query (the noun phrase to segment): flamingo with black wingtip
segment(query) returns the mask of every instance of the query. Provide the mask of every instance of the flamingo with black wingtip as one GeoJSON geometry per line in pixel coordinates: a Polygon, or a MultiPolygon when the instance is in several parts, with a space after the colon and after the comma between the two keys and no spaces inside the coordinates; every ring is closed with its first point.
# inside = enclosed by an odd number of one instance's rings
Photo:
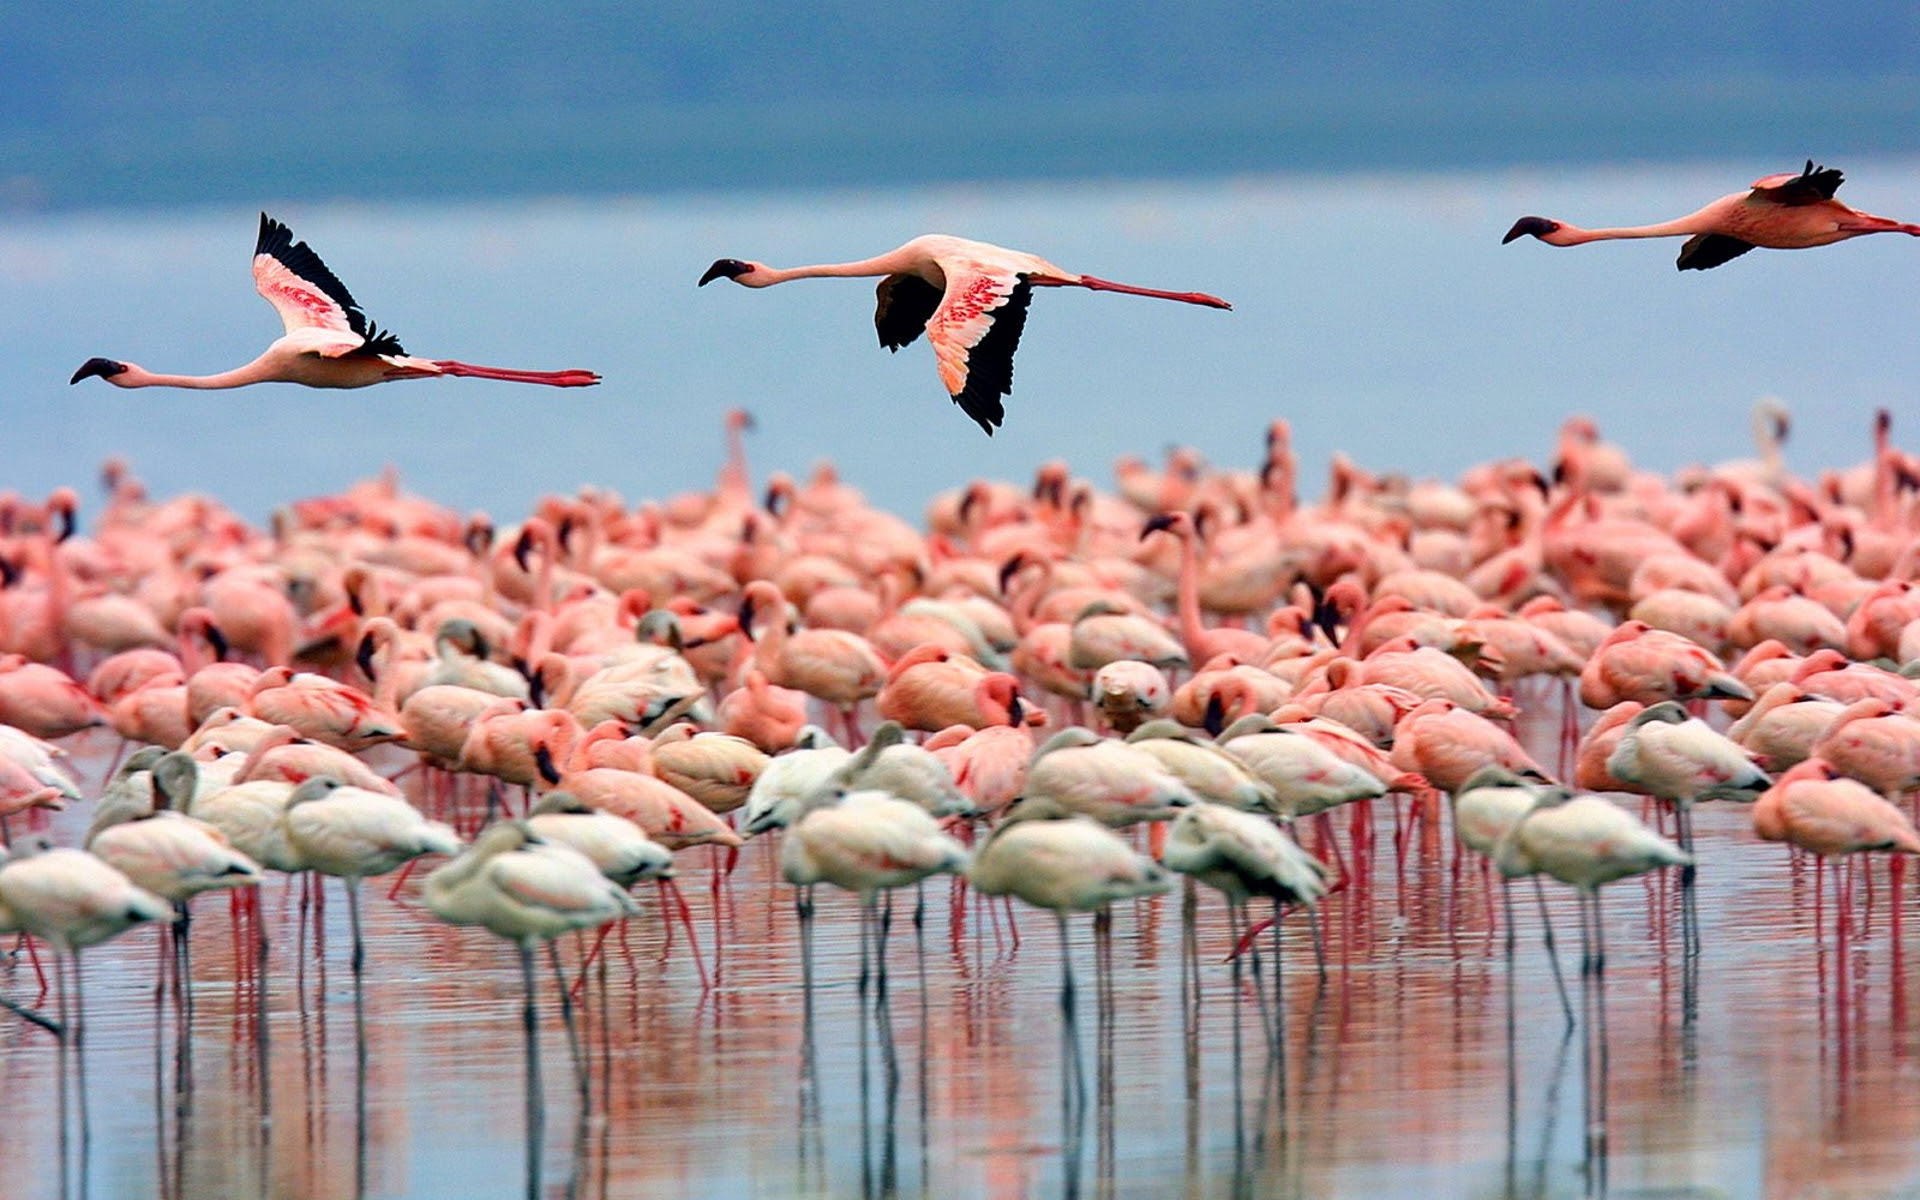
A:
{"type": "Polygon", "coordinates": [[[1809,159],[1801,173],[1783,173],[1756,179],[1748,192],[1728,194],[1685,216],[1653,225],[1589,230],[1540,216],[1522,216],[1502,239],[1503,245],[1527,234],[1553,246],[1571,246],[1599,240],[1687,236],[1676,262],[1678,270],[1703,270],[1716,267],[1757,247],[1790,249],[1818,247],[1870,233],[1895,232],[1920,236],[1920,226],[1860,212],[1833,198],[1844,177],[1839,169],[1818,167],[1809,159]]]}
{"type": "Polygon", "coordinates": [[[296,242],[285,225],[262,212],[253,266],[255,287],[282,317],[286,332],[253,361],[232,370],[205,376],[160,374],[128,362],[99,357],[89,359],[72,376],[70,384],[96,375],[121,388],[164,386],[197,389],[228,389],[266,382],[290,382],[318,388],[357,388],[394,380],[447,376],[463,376],[563,387],[591,386],[601,381],[599,374],[586,370],[526,371],[473,365],[452,360],[433,360],[407,355],[396,337],[373,324],[337,277],[304,242],[296,242]]]}
{"type": "Polygon", "coordinates": [[[1231,304],[1210,294],[1141,288],[1068,272],[1036,256],[994,245],[946,235],[923,235],[886,254],[857,262],[781,268],[735,259],[717,259],[700,278],[700,287],[722,276],[746,287],[762,288],[795,279],[818,277],[880,277],[875,322],[881,344],[894,352],[916,340],[924,328],[935,355],[940,375],[952,400],[990,436],[1005,418],[1001,397],[1011,393],[1012,358],[1023,329],[1033,287],[1067,286],[1145,296],[1229,310],[1231,304]]]}

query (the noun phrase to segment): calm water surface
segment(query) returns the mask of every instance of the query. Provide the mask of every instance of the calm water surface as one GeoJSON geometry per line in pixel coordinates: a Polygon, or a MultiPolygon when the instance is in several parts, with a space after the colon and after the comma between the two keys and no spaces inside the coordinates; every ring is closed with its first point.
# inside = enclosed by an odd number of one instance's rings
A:
{"type": "MultiPolygon", "coordinates": [[[[1062,1043],[1059,942],[1051,918],[1022,909],[1016,945],[1003,919],[930,884],[917,937],[910,894],[897,898],[885,1003],[858,990],[857,906],[844,895],[822,898],[811,1003],[803,980],[791,891],[778,880],[773,846],[750,843],[714,911],[708,851],[682,853],[681,874],[715,987],[703,991],[682,932],[668,948],[654,899],[582,994],[588,1101],[577,1090],[548,975],[542,968],[545,1134],[527,1157],[518,959],[485,932],[439,927],[416,903],[417,879],[388,901],[389,880],[366,884],[365,1060],[358,1055],[344,907],[329,884],[323,950],[296,956],[297,887],[268,885],[270,1062],[263,1079],[255,1055],[252,984],[235,989],[231,934],[220,896],[197,904],[194,1026],[185,1044],[157,1024],[152,993],[158,934],[144,929],[87,955],[90,1152],[69,1169],[68,1196],[510,1196],[824,1195],[1165,1196],[1893,1196],[1920,1187],[1920,1075],[1906,997],[1912,974],[1892,925],[1884,867],[1860,891],[1843,955],[1832,947],[1832,898],[1816,908],[1813,871],[1750,836],[1745,809],[1716,804],[1698,813],[1704,951],[1694,978],[1681,953],[1673,880],[1631,881],[1607,893],[1610,1153],[1590,1162],[1584,1149],[1580,1041],[1566,1036],[1530,901],[1520,906],[1510,997],[1503,937],[1476,863],[1457,873],[1442,825],[1414,823],[1397,856],[1393,818],[1376,808],[1370,849],[1322,914],[1329,976],[1318,983],[1308,929],[1297,915],[1284,922],[1283,1049],[1270,1054],[1262,1005],[1273,979],[1221,963],[1233,940],[1218,899],[1203,893],[1197,913],[1197,966],[1185,962],[1179,894],[1117,910],[1110,991],[1103,999],[1087,920],[1073,923],[1078,1036],[1062,1043]]],[[[5,1196],[60,1196],[53,1041],[12,1019],[0,1031],[9,1120],[5,1196]]],[[[1566,968],[1578,963],[1571,898],[1552,888],[1566,968]]],[[[0,978],[10,996],[32,1000],[32,970],[16,962],[0,978]]],[[[54,832],[76,838],[82,822],[63,814],[54,832]]]]}

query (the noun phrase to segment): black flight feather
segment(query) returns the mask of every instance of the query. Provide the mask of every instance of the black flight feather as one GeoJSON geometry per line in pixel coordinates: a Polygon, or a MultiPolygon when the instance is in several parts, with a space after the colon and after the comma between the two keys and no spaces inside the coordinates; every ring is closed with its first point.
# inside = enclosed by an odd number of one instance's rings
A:
{"type": "Polygon", "coordinates": [[[915,275],[901,273],[886,276],[878,283],[875,324],[881,345],[893,352],[910,344],[920,336],[942,299],[943,291],[915,275]]]}
{"type": "Polygon", "coordinates": [[[1755,248],[1754,244],[1728,235],[1718,234],[1696,234],[1683,244],[1675,266],[1680,270],[1704,270],[1719,266],[1755,248]]]}
{"type": "Polygon", "coordinates": [[[346,315],[350,329],[364,339],[364,344],[352,353],[357,355],[402,354],[406,353],[395,335],[378,327],[361,308],[344,285],[304,241],[295,242],[288,227],[262,212],[255,254],[269,254],[299,278],[315,286],[338,304],[346,315]]]}
{"type": "Polygon", "coordinates": [[[1832,199],[1843,181],[1843,173],[1838,169],[1818,167],[1809,158],[1801,174],[1776,187],[1764,190],[1768,198],[1777,203],[1788,206],[1801,206],[1832,199]]]}
{"type": "Polygon", "coordinates": [[[992,311],[989,327],[978,343],[969,349],[967,378],[963,391],[951,398],[990,435],[1004,421],[1004,408],[999,397],[1010,394],[1012,383],[1012,359],[1022,333],[1032,292],[1031,285],[1023,279],[1011,291],[1002,305],[992,311]]]}

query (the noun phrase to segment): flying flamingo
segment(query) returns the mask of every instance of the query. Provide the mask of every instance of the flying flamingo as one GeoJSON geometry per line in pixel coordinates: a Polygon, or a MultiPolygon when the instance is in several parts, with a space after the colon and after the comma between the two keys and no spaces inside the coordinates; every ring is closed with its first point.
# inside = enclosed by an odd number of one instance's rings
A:
{"type": "Polygon", "coordinates": [[[358,388],[391,380],[440,376],[464,376],[565,387],[599,384],[600,375],[586,370],[539,372],[477,366],[452,360],[431,360],[407,355],[395,335],[374,325],[336,276],[304,242],[294,242],[288,227],[262,213],[253,264],[255,287],[280,315],[287,331],[251,363],[209,376],[158,374],[131,363],[100,357],[91,358],[76,370],[69,383],[97,375],[122,388],[164,386],[197,389],[229,389],[265,382],[290,382],[318,388],[358,388]]]}
{"type": "Polygon", "coordinates": [[[1001,397],[1011,393],[1012,364],[1034,287],[1068,286],[1146,296],[1230,310],[1228,302],[1204,293],[1163,291],[1122,284],[1068,272],[1034,255],[946,235],[925,235],[879,257],[849,263],[777,268],[762,263],[725,258],[717,260],[700,276],[700,287],[723,276],[745,287],[762,288],[795,279],[819,277],[880,277],[875,323],[881,344],[894,352],[914,341],[924,327],[935,354],[941,378],[952,400],[990,436],[1005,418],[1001,397]]]}
{"type": "Polygon", "coordinates": [[[1537,216],[1521,217],[1503,238],[1503,245],[1527,234],[1554,246],[1572,246],[1600,240],[1688,235],[1675,264],[1679,270],[1703,270],[1716,267],[1757,247],[1796,249],[1826,245],[1866,234],[1894,231],[1920,237],[1920,227],[1857,211],[1833,198],[1844,177],[1839,169],[1816,167],[1810,158],[1801,174],[1781,173],[1755,180],[1749,192],[1729,194],[1686,216],[1653,225],[1589,230],[1537,216]]]}

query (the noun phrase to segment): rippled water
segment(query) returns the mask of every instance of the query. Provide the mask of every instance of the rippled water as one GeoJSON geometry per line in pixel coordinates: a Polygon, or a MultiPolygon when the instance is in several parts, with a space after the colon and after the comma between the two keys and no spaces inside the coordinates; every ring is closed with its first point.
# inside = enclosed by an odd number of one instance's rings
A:
{"type": "MultiPolygon", "coordinates": [[[[67,1196],[505,1196],[971,1195],[1198,1196],[1870,1196],[1911,1194],[1920,1175],[1920,1084],[1905,962],[1882,864],[1862,874],[1844,954],[1832,949],[1832,893],[1816,901],[1814,869],[1752,838],[1744,808],[1711,804],[1697,814],[1704,949],[1694,973],[1681,952],[1675,879],[1630,880],[1605,895],[1610,1116],[1603,1154],[1590,1157],[1583,1134],[1581,1041],[1563,1025],[1529,889],[1516,888],[1518,949],[1510,974],[1492,892],[1474,861],[1457,865],[1445,823],[1422,817],[1397,834],[1390,808],[1376,804],[1356,855],[1347,812],[1335,818],[1354,873],[1321,913],[1328,975],[1318,980],[1310,931],[1299,914],[1283,921],[1282,1049],[1270,1054],[1264,1004],[1273,975],[1221,962],[1233,939],[1217,897],[1198,897],[1196,962],[1184,956],[1181,894],[1117,908],[1109,985],[1101,985],[1087,918],[1071,927],[1078,1017],[1063,1042],[1058,934],[1049,915],[1019,911],[1017,943],[1006,921],[941,881],[927,886],[919,928],[912,893],[896,897],[884,1000],[858,987],[858,906],[846,895],[821,896],[813,989],[805,989],[791,890],[779,881],[772,845],[749,844],[714,907],[711,851],[683,852],[679,871],[714,986],[704,991],[682,931],[668,943],[653,894],[627,937],[589,970],[580,1008],[587,1078],[577,1091],[548,968],[540,968],[545,1130],[528,1155],[518,956],[483,932],[439,927],[414,900],[417,879],[389,901],[390,879],[366,883],[365,1042],[356,1038],[345,907],[329,882],[322,951],[296,955],[298,888],[276,879],[263,890],[271,951],[269,1068],[259,1071],[251,985],[236,989],[232,932],[218,895],[196,905],[192,1033],[181,1043],[154,1008],[157,932],[143,929],[86,955],[88,1146],[70,1117],[67,1196]]],[[[54,1041],[11,1017],[0,1026],[7,1197],[61,1196],[54,1041]]],[[[1549,886],[1563,963],[1577,1000],[1578,928],[1570,895],[1549,886]]],[[[6,995],[31,1002],[34,974],[19,960],[0,971],[6,995]]],[[[63,813],[55,835],[72,841],[84,822],[63,813]]],[[[568,943],[561,954],[571,977],[581,950],[568,943]]]]}

